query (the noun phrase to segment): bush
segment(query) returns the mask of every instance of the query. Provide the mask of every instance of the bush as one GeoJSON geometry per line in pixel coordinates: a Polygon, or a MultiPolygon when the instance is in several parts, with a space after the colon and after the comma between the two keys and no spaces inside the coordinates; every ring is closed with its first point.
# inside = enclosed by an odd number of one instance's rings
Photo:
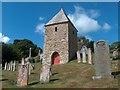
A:
{"type": "Polygon", "coordinates": [[[117,56],[113,56],[113,60],[115,60],[120,59],[120,55],[115,55],[117,56]]]}

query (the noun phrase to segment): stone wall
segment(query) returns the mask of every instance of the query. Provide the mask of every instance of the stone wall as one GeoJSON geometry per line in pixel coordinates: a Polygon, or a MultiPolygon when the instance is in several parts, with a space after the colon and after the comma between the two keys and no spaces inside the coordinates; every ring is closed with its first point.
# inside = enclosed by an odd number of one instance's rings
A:
{"type": "Polygon", "coordinates": [[[77,29],[76,31],[75,27],[72,27],[74,26],[70,23],[68,24],[69,26],[68,25],[69,29],[69,59],[73,59],[75,57],[77,50],[77,29]]]}
{"type": "Polygon", "coordinates": [[[45,60],[50,60],[51,63],[51,57],[54,52],[58,52],[60,56],[60,63],[63,64],[68,62],[69,60],[69,55],[68,48],[69,50],[68,43],[68,23],[60,23],[62,24],[58,24],[47,26],[44,28],[46,29],[45,34],[44,49],[44,56],[45,60]],[[57,31],[55,31],[55,27],[57,27],[57,31]]]}

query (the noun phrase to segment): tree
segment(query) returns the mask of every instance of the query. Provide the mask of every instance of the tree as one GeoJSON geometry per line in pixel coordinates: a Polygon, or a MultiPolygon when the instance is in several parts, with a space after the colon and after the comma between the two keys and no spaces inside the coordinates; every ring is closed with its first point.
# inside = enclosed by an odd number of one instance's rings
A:
{"type": "Polygon", "coordinates": [[[41,51],[43,50],[39,47],[36,46],[38,45],[33,44],[33,42],[29,40],[25,39],[23,40],[19,40],[15,39],[17,40],[14,40],[13,46],[14,45],[16,52],[17,50],[17,55],[18,53],[21,59],[22,57],[25,58],[29,56],[29,48],[31,48],[31,52],[32,56],[33,57],[37,55],[38,55],[38,51],[41,50],[41,51]]]}
{"type": "Polygon", "coordinates": [[[78,37],[78,42],[79,42],[83,41],[81,42],[85,44],[87,48],[91,48],[92,52],[94,52],[94,41],[89,41],[89,39],[85,38],[87,37],[82,36],[78,37]]]}
{"type": "Polygon", "coordinates": [[[89,39],[85,38],[87,37],[81,36],[79,38],[78,36],[78,41],[82,41],[85,45],[87,45],[89,41],[89,39]]]}
{"type": "Polygon", "coordinates": [[[18,59],[18,56],[16,52],[13,48],[12,44],[8,44],[2,43],[2,60],[5,60],[2,62],[11,62],[9,61],[14,60],[18,59]]]}
{"type": "Polygon", "coordinates": [[[91,48],[92,52],[94,52],[94,41],[89,41],[91,42],[88,42],[86,46],[88,47],[86,48],[91,48]]]}
{"type": "Polygon", "coordinates": [[[110,52],[112,52],[116,50],[118,50],[120,53],[120,42],[118,40],[117,42],[113,42],[110,46],[110,52]]]}

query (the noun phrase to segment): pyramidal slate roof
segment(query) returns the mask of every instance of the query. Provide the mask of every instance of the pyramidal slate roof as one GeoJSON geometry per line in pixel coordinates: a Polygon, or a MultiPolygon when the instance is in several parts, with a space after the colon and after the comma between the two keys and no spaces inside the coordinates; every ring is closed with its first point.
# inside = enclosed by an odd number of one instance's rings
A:
{"type": "Polygon", "coordinates": [[[65,13],[62,7],[61,10],[49,21],[46,25],[54,24],[64,22],[70,21],[66,14],[65,13]]]}

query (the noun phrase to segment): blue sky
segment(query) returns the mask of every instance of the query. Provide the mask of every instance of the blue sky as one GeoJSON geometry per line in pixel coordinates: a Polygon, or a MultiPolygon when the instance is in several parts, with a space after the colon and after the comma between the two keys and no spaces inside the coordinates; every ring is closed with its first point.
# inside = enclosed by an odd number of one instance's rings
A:
{"type": "Polygon", "coordinates": [[[106,2],[108,3],[103,2],[99,3],[94,2],[74,2],[76,3],[70,2],[54,2],[56,3],[49,2],[51,3],[45,2],[46,3],[41,2],[33,3],[29,2],[13,3],[4,2],[3,4],[2,2],[2,33],[0,33],[0,41],[3,41],[7,43],[14,43],[12,42],[16,39],[28,39],[32,41],[33,41],[33,43],[43,48],[44,43],[44,25],[63,7],[65,12],[78,30],[78,36],[85,36],[91,40],[95,41],[100,40],[108,40],[110,45],[113,42],[118,41],[118,4],[114,2],[115,3],[106,2]]]}

